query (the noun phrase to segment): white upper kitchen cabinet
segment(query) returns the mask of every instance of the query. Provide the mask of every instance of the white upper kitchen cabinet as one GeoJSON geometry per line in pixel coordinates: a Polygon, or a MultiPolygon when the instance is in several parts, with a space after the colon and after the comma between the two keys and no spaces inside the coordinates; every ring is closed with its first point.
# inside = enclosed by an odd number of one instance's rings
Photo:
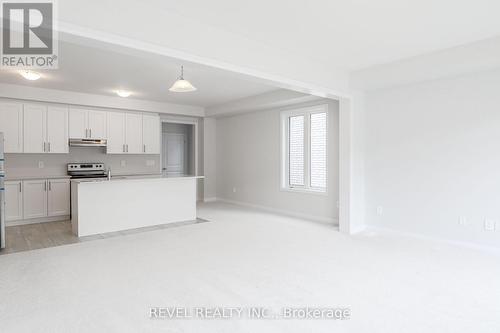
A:
{"type": "Polygon", "coordinates": [[[47,113],[47,128],[46,132],[47,140],[47,153],[69,153],[68,136],[68,108],[64,106],[48,106],[47,113]]]}
{"type": "Polygon", "coordinates": [[[48,187],[48,193],[47,197],[48,207],[48,217],[57,216],[61,216],[70,215],[70,179],[50,179],[47,181],[48,187]]]}
{"type": "Polygon", "coordinates": [[[143,128],[142,119],[142,114],[126,113],[126,129],[125,133],[126,143],[126,152],[130,154],[143,154],[143,147],[142,132],[143,128]]]}
{"type": "Polygon", "coordinates": [[[0,132],[4,132],[4,153],[19,153],[23,152],[23,107],[22,103],[0,101],[0,132]]]}
{"type": "Polygon", "coordinates": [[[107,112],[101,111],[77,108],[70,108],[69,115],[69,138],[88,139],[107,139],[107,112]]]}
{"type": "Polygon", "coordinates": [[[35,180],[23,181],[23,213],[24,219],[39,218],[47,216],[47,182],[44,178],[43,180],[35,180]]]}
{"type": "Polygon", "coordinates": [[[39,104],[24,104],[24,153],[44,153],[47,151],[46,132],[46,116],[47,106],[39,104]]]}
{"type": "Polygon", "coordinates": [[[41,104],[24,104],[24,153],[68,153],[68,111],[67,107],[61,106],[48,106],[41,104]]]}
{"type": "Polygon", "coordinates": [[[108,112],[107,129],[108,136],[107,143],[107,154],[122,154],[126,152],[125,143],[125,136],[126,124],[125,126],[126,118],[125,113],[121,112],[108,112]]]}
{"type": "Polygon", "coordinates": [[[143,131],[142,129],[143,137],[143,152],[146,154],[160,154],[160,135],[161,127],[160,118],[158,115],[154,115],[144,114],[143,117],[143,131]]]}
{"type": "Polygon", "coordinates": [[[106,131],[106,127],[107,117],[106,112],[102,111],[96,111],[90,110],[88,114],[88,122],[89,134],[89,138],[94,139],[103,139],[107,138],[106,131]]]}
{"type": "Polygon", "coordinates": [[[22,181],[5,181],[5,221],[15,221],[23,219],[23,204],[22,185],[22,181]]]}
{"type": "Polygon", "coordinates": [[[82,139],[83,138],[88,138],[88,129],[87,125],[88,111],[84,109],[70,108],[69,115],[69,137],[72,138],[82,139]]]}

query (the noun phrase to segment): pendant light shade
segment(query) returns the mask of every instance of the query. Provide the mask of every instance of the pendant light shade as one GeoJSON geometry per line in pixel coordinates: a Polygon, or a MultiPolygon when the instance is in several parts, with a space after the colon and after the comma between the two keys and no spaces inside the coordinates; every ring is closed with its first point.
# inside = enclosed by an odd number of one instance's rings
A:
{"type": "Polygon", "coordinates": [[[197,90],[197,88],[193,86],[190,82],[184,79],[183,74],[183,66],[181,66],[181,74],[179,77],[169,89],[169,91],[174,92],[192,92],[197,90]]]}

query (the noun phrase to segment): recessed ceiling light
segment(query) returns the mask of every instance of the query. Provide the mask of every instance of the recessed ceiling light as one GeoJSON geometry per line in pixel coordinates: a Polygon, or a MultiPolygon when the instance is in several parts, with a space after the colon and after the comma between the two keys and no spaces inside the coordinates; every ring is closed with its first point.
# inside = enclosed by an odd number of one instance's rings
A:
{"type": "Polygon", "coordinates": [[[30,80],[32,81],[37,80],[41,77],[41,76],[42,75],[37,72],[32,71],[28,70],[21,70],[23,71],[19,71],[19,74],[25,78],[25,79],[30,80]]]}
{"type": "Polygon", "coordinates": [[[171,87],[170,89],[169,87],[169,91],[174,92],[190,92],[195,91],[198,89],[197,88],[193,86],[190,82],[184,79],[183,74],[183,66],[181,66],[181,74],[171,87]]]}
{"type": "Polygon", "coordinates": [[[122,90],[117,90],[116,93],[118,96],[123,97],[128,97],[132,94],[131,93],[130,91],[122,90]]]}

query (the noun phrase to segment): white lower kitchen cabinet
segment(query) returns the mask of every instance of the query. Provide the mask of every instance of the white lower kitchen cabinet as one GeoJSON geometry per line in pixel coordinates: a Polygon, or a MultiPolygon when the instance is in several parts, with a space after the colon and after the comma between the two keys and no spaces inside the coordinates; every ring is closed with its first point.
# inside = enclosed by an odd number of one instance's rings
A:
{"type": "Polygon", "coordinates": [[[26,219],[46,217],[47,215],[47,182],[44,178],[43,180],[35,180],[23,181],[23,218],[26,219]]]}
{"type": "Polygon", "coordinates": [[[48,205],[48,216],[61,216],[70,215],[70,179],[50,179],[47,181],[48,185],[47,199],[48,205]]]}
{"type": "Polygon", "coordinates": [[[23,206],[22,185],[22,181],[5,181],[5,217],[6,221],[17,221],[23,219],[23,206]]]}
{"type": "Polygon", "coordinates": [[[70,180],[67,178],[57,178],[53,179],[41,179],[9,181],[5,181],[6,195],[6,222],[12,222],[17,221],[16,224],[32,223],[50,221],[54,221],[68,218],[70,214],[70,180]]]}

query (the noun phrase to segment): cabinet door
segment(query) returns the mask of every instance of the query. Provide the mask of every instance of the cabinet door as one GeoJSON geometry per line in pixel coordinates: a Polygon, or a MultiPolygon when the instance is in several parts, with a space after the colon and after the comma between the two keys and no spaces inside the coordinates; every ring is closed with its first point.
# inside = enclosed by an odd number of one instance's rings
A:
{"type": "Polygon", "coordinates": [[[69,138],[83,139],[88,138],[88,124],[87,119],[88,111],[84,109],[70,108],[69,113],[69,138]]]}
{"type": "Polygon", "coordinates": [[[49,106],[47,110],[47,152],[52,153],[68,153],[69,148],[68,137],[68,111],[67,107],[49,106]]]}
{"type": "Polygon", "coordinates": [[[47,108],[45,105],[29,104],[24,104],[24,149],[24,153],[42,153],[46,152],[46,112],[47,108]]]}
{"type": "Polygon", "coordinates": [[[160,130],[161,132],[160,124],[160,120],[159,116],[155,115],[148,115],[144,114],[143,117],[143,152],[147,154],[160,154],[160,130]]]}
{"type": "Polygon", "coordinates": [[[0,132],[4,132],[4,153],[21,153],[23,150],[23,107],[22,103],[4,102],[0,102],[0,132]]]}
{"type": "Polygon", "coordinates": [[[142,130],[142,114],[126,113],[126,137],[127,153],[132,154],[139,154],[143,153],[142,130]]]}
{"type": "Polygon", "coordinates": [[[6,221],[14,221],[23,219],[23,209],[22,186],[22,181],[6,181],[4,185],[5,185],[5,217],[6,221]]]}
{"type": "Polygon", "coordinates": [[[55,216],[70,215],[70,179],[48,179],[48,216],[55,216]]]}
{"type": "Polygon", "coordinates": [[[125,124],[126,120],[125,117],[125,113],[117,112],[108,112],[107,131],[108,135],[107,142],[107,154],[121,154],[125,153],[125,124]]]}
{"type": "Polygon", "coordinates": [[[107,139],[106,128],[106,112],[102,111],[88,111],[88,122],[89,134],[90,138],[97,139],[107,139]]]}
{"type": "Polygon", "coordinates": [[[42,180],[35,180],[23,181],[23,205],[24,219],[47,217],[47,183],[45,179],[42,180]]]}

